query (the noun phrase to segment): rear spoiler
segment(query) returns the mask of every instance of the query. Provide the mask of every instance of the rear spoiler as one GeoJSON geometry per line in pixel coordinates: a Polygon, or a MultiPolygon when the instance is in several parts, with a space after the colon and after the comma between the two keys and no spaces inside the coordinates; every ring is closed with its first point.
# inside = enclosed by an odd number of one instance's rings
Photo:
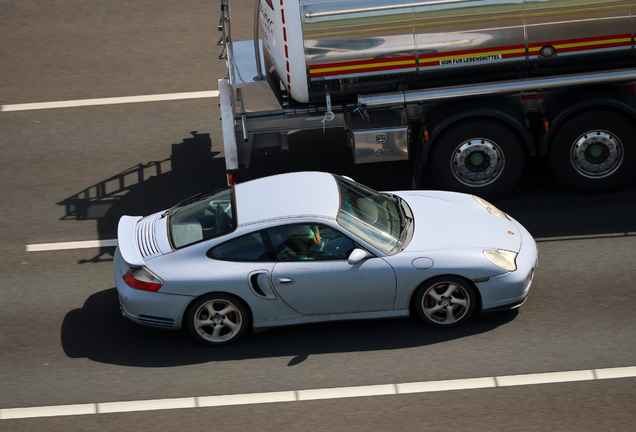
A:
{"type": "Polygon", "coordinates": [[[145,262],[137,245],[136,238],[136,226],[138,221],[142,219],[142,216],[122,216],[119,222],[117,235],[118,239],[118,244],[119,250],[124,261],[129,265],[133,267],[140,267],[145,265],[145,262]]]}

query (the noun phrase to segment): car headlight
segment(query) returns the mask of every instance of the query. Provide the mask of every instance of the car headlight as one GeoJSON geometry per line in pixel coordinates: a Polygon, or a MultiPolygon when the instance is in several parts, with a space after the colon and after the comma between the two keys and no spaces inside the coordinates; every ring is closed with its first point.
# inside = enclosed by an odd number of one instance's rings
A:
{"type": "Polygon", "coordinates": [[[506,214],[487,201],[477,196],[472,195],[474,196],[472,197],[492,214],[499,217],[509,220],[509,219],[506,214]]]}
{"type": "Polygon", "coordinates": [[[488,260],[497,266],[501,268],[511,272],[517,270],[516,262],[516,258],[518,254],[514,252],[506,250],[499,249],[497,250],[484,250],[484,254],[488,260]]]}

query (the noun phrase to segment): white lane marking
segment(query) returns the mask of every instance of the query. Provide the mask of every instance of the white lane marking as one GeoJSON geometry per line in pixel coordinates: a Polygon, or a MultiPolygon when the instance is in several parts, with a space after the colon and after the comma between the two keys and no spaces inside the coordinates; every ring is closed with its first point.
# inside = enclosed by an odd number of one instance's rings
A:
{"type": "Polygon", "coordinates": [[[109,247],[113,247],[117,246],[117,239],[109,239],[107,240],[100,240],[78,241],[71,242],[51,243],[34,244],[26,245],[26,252],[49,251],[66,250],[75,249],[92,248],[109,247]]]}
{"type": "Polygon", "coordinates": [[[380,385],[275,392],[167,399],[99,403],[89,404],[0,409],[0,420],[110,413],[121,413],[125,412],[209,407],[286,402],[407,394],[488,388],[585,381],[636,377],[636,366],[536,374],[529,374],[505,376],[436,381],[380,385]]]}
{"type": "Polygon", "coordinates": [[[195,397],[189,397],[186,398],[150,400],[134,401],[116,402],[100,403],[96,404],[96,409],[97,413],[114,413],[131,412],[144,411],[159,410],[176,409],[193,408],[197,407],[197,401],[195,397]]]}
{"type": "Polygon", "coordinates": [[[97,413],[96,406],[95,404],[81,404],[77,405],[48,406],[40,407],[19,408],[9,409],[4,409],[0,410],[0,419],[14,419],[35,418],[44,417],[67,416],[84,415],[97,413]]]}
{"type": "Polygon", "coordinates": [[[497,385],[494,377],[487,377],[485,378],[462,379],[428,382],[421,382],[397,384],[397,391],[401,394],[431,392],[457,390],[487,388],[496,387],[497,385]]]}
{"type": "Polygon", "coordinates": [[[197,403],[199,407],[212,407],[238,405],[271,403],[280,402],[292,402],[297,401],[297,392],[293,391],[285,391],[281,392],[260,393],[248,394],[227,395],[217,396],[199,397],[197,403]]]}
{"type": "Polygon", "coordinates": [[[345,398],[370,396],[389,395],[397,394],[397,387],[393,384],[386,385],[363,386],[321,389],[314,389],[297,391],[298,399],[300,401],[345,398]]]}
{"type": "Polygon", "coordinates": [[[631,367],[624,367],[614,368],[598,369],[594,370],[597,379],[612,379],[619,378],[636,377],[636,366],[631,367]]]}
{"type": "MultiPolygon", "coordinates": [[[[49,251],[73,249],[117,246],[117,239],[108,239],[106,240],[96,240],[88,241],[68,242],[52,243],[34,244],[26,245],[26,251],[49,251]]],[[[636,236],[636,232],[633,233],[629,232],[627,233],[622,233],[608,234],[593,236],[579,236],[563,237],[541,238],[535,238],[536,242],[560,241],[593,239],[598,238],[607,238],[631,236],[636,236]]]]}
{"type": "Polygon", "coordinates": [[[584,371],[575,371],[561,372],[523,375],[497,377],[496,382],[499,387],[514,386],[526,385],[543,384],[568,382],[583,381],[596,379],[592,370],[586,370],[584,371]]]}
{"type": "Polygon", "coordinates": [[[203,91],[161,94],[102,98],[75,100],[33,103],[13,104],[4,105],[0,106],[0,111],[4,112],[48,109],[78,107],[106,105],[151,102],[206,98],[211,98],[218,97],[218,90],[212,90],[210,91],[203,91]]]}

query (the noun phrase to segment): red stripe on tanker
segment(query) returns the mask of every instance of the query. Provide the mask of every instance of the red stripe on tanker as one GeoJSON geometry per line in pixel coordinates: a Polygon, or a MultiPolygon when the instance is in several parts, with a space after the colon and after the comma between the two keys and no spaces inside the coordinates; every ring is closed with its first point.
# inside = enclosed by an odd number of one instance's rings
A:
{"type": "Polygon", "coordinates": [[[291,96],[292,86],[294,90],[293,97],[302,100],[308,99],[307,88],[307,72],[303,60],[305,55],[302,41],[298,41],[302,33],[298,0],[280,0],[280,2],[260,3],[260,13],[261,27],[263,31],[263,44],[277,74],[283,81],[291,96]]]}

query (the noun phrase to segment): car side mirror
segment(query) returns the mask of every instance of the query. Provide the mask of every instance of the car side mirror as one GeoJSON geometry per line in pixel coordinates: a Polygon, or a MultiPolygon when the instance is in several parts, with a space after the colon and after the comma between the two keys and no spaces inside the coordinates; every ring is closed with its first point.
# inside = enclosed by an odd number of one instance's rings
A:
{"type": "Polygon", "coordinates": [[[374,255],[367,251],[359,248],[355,248],[351,253],[348,258],[348,263],[351,265],[355,265],[359,263],[368,258],[374,257],[374,255]]]}

